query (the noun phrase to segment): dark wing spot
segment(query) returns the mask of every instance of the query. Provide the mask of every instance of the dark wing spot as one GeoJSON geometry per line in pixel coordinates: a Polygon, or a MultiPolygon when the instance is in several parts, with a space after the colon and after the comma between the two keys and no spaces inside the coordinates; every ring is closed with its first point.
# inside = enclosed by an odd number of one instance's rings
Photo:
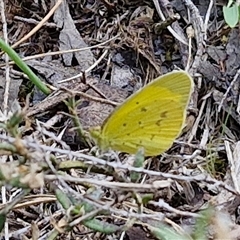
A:
{"type": "Polygon", "coordinates": [[[160,127],[161,125],[162,119],[159,119],[156,123],[156,125],[160,127]]]}
{"type": "Polygon", "coordinates": [[[153,134],[150,138],[151,141],[154,139],[155,135],[153,134]]]}
{"type": "Polygon", "coordinates": [[[167,117],[167,113],[169,112],[165,111],[161,113],[160,116],[162,118],[166,118],[167,117]]]}
{"type": "Polygon", "coordinates": [[[147,112],[147,108],[143,107],[141,108],[141,112],[147,112]]]}
{"type": "Polygon", "coordinates": [[[126,127],[127,125],[127,123],[123,123],[123,127],[126,127]]]}
{"type": "Polygon", "coordinates": [[[140,102],[136,102],[137,106],[139,103],[140,102]]]}

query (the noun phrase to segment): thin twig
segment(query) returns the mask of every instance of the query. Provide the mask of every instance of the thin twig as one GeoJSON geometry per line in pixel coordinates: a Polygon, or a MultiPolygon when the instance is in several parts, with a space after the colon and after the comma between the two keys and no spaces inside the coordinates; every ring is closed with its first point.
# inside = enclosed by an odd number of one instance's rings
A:
{"type": "Polygon", "coordinates": [[[193,25],[194,28],[196,41],[197,45],[197,49],[198,49],[194,60],[190,70],[190,73],[193,77],[197,71],[198,70],[200,61],[204,51],[204,40],[203,36],[204,30],[204,26],[202,17],[200,15],[199,11],[196,6],[195,6],[191,0],[182,0],[183,3],[187,6],[190,11],[191,17],[191,21],[193,25]]]}
{"type": "MultiPolygon", "coordinates": [[[[58,51],[50,52],[39,54],[28,56],[21,59],[24,61],[35,59],[42,58],[47,56],[62,55],[60,54],[71,53],[78,52],[92,49],[97,48],[101,46],[103,46],[107,44],[115,39],[121,35],[119,34],[111,38],[110,39],[98,44],[92,46],[80,48],[78,49],[71,49],[58,51]]],[[[10,65],[15,64],[12,60],[11,62],[9,62],[10,65]]],[[[4,64],[0,64],[0,67],[4,67],[6,65],[4,64]]]]}
{"type": "MultiPolygon", "coordinates": [[[[5,71],[5,79],[6,77],[5,86],[3,102],[4,115],[7,115],[8,105],[9,94],[10,84],[10,75],[9,62],[9,58],[8,54],[5,54],[5,62],[6,66],[5,71]]],[[[3,27],[3,32],[4,40],[7,44],[8,42],[7,25],[5,14],[5,8],[3,0],[1,0],[1,15],[3,27]]]]}
{"type": "MultiPolygon", "coordinates": [[[[171,26],[168,26],[167,28],[171,33],[174,37],[184,44],[187,45],[188,45],[188,42],[184,39],[176,32],[175,32],[171,26]]],[[[157,11],[158,14],[162,21],[165,21],[166,19],[164,15],[161,10],[159,3],[159,1],[157,0],[153,0],[153,2],[157,11]]]]}
{"type": "Polygon", "coordinates": [[[235,75],[234,78],[230,84],[227,90],[223,96],[220,103],[218,107],[218,111],[219,113],[221,109],[223,104],[226,99],[228,94],[233,86],[237,80],[238,79],[240,72],[240,68],[235,75]]]}
{"type": "Polygon", "coordinates": [[[211,10],[213,6],[213,0],[210,0],[207,12],[206,13],[204,23],[204,39],[206,42],[207,38],[207,34],[208,24],[211,12],[211,10]]]}
{"type": "MultiPolygon", "coordinates": [[[[237,191],[230,186],[221,181],[216,181],[218,180],[214,179],[208,175],[204,174],[196,176],[181,176],[173,174],[160,172],[149,170],[147,170],[143,168],[138,168],[130,166],[127,164],[123,164],[119,162],[112,162],[106,161],[102,159],[84,154],[76,152],[48,146],[43,145],[38,142],[34,142],[23,140],[21,140],[21,142],[25,147],[34,148],[35,150],[42,151],[45,153],[48,151],[55,153],[65,154],[70,159],[74,157],[78,158],[82,160],[84,159],[92,162],[92,164],[98,164],[103,166],[107,166],[116,169],[121,169],[139,173],[148,174],[146,175],[162,177],[167,179],[169,178],[175,180],[185,181],[189,181],[204,182],[216,185],[225,189],[234,194],[239,195],[237,191]]],[[[12,144],[14,144],[16,140],[14,138],[0,134],[0,139],[7,141],[12,144]]]]}
{"type": "MultiPolygon", "coordinates": [[[[92,70],[98,65],[107,54],[108,52],[108,50],[105,50],[99,59],[91,66],[86,70],[85,71],[84,70],[85,74],[90,72],[92,70]]],[[[58,84],[67,82],[73,80],[77,78],[82,78],[83,74],[84,73],[80,73],[80,74],[74,76],[60,81],[59,80],[58,84]]]]}
{"type": "Polygon", "coordinates": [[[23,42],[25,41],[38,31],[48,20],[54,13],[60,5],[61,4],[63,0],[58,0],[56,3],[46,16],[41,20],[37,26],[33,28],[30,32],[17,42],[10,47],[14,48],[18,46],[23,42]]]}
{"type": "Polygon", "coordinates": [[[229,164],[230,168],[231,176],[233,183],[234,186],[237,192],[240,194],[240,191],[237,176],[236,178],[236,173],[235,169],[236,165],[234,162],[232,151],[230,147],[230,145],[229,141],[226,140],[224,141],[225,145],[226,151],[229,164]]]}
{"type": "MultiPolygon", "coordinates": [[[[5,64],[6,62],[5,77],[6,78],[5,85],[4,96],[3,103],[4,115],[7,116],[8,106],[9,93],[10,85],[10,76],[9,61],[9,57],[6,53],[5,56],[5,64]]],[[[8,41],[7,24],[5,14],[5,7],[4,2],[5,1],[1,0],[0,4],[1,12],[1,16],[3,28],[3,34],[5,42],[9,42],[8,41]]],[[[6,221],[4,225],[4,235],[6,240],[9,240],[9,228],[8,221],[6,221]]],[[[7,202],[6,192],[6,188],[4,185],[1,189],[2,202],[3,204],[7,202]]]]}

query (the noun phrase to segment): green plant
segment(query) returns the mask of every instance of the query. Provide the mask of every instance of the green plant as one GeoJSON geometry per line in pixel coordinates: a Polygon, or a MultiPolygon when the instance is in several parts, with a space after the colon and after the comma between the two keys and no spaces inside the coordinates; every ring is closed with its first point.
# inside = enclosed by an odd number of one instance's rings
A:
{"type": "Polygon", "coordinates": [[[240,19],[240,7],[238,2],[233,0],[229,0],[227,6],[223,6],[223,10],[224,18],[227,24],[232,28],[234,28],[236,26],[240,19]]]}
{"type": "Polygon", "coordinates": [[[179,228],[174,228],[169,226],[165,224],[159,223],[154,226],[153,221],[151,225],[150,224],[146,224],[146,225],[156,239],[163,240],[176,240],[174,239],[181,240],[205,240],[209,239],[208,236],[209,225],[212,224],[214,218],[216,218],[215,212],[213,207],[209,206],[208,208],[200,212],[198,218],[196,218],[196,222],[195,227],[193,227],[190,233],[185,232],[183,229],[179,228]]]}
{"type": "Polygon", "coordinates": [[[15,63],[29,78],[35,86],[45,94],[47,95],[51,93],[51,91],[46,85],[46,84],[41,81],[28,66],[10,46],[0,38],[0,47],[4,52],[8,54],[8,55],[15,63]]]}

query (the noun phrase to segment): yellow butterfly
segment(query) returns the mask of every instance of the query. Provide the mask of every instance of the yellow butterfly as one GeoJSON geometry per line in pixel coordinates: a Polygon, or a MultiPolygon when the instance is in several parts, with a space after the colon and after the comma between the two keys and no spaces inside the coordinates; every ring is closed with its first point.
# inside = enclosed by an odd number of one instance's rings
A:
{"type": "Polygon", "coordinates": [[[179,135],[185,122],[186,114],[186,109],[188,105],[193,86],[193,80],[187,72],[183,71],[174,71],[157,78],[137,92],[132,95],[123,103],[115,109],[112,113],[105,121],[102,127],[95,127],[90,130],[91,135],[96,141],[99,147],[104,150],[110,149],[128,153],[135,154],[140,148],[144,148],[146,156],[152,156],[161,154],[168,149],[179,135]]]}

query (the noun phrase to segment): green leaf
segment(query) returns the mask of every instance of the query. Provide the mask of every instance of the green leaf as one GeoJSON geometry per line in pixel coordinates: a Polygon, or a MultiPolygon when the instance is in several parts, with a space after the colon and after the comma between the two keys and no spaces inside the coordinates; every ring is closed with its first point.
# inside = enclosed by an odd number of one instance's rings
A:
{"type": "Polygon", "coordinates": [[[223,10],[224,18],[227,24],[232,28],[234,28],[237,24],[239,20],[239,7],[235,4],[231,7],[229,7],[223,6],[223,10]]]}
{"type": "MultiPolygon", "coordinates": [[[[144,157],[144,149],[139,149],[135,156],[135,159],[133,165],[136,168],[143,167],[145,158],[144,157]]],[[[131,172],[130,175],[131,181],[134,182],[138,182],[140,180],[141,176],[141,174],[136,172],[131,172]]]]}
{"type": "Polygon", "coordinates": [[[107,234],[111,234],[114,233],[120,229],[120,227],[116,226],[116,225],[100,221],[101,220],[96,219],[93,219],[85,221],[82,223],[89,228],[95,230],[95,231],[107,234]]]}
{"type": "Polygon", "coordinates": [[[207,234],[208,229],[210,224],[211,224],[211,220],[215,217],[214,214],[215,209],[211,206],[208,207],[208,208],[202,211],[201,212],[201,217],[197,218],[194,230],[192,234],[192,238],[195,239],[207,240],[208,239],[207,234]]]}
{"type": "Polygon", "coordinates": [[[7,213],[1,213],[0,216],[0,232],[3,230],[7,215],[5,214],[7,213]]]}
{"type": "Polygon", "coordinates": [[[39,89],[40,90],[47,95],[51,93],[51,91],[47,86],[46,84],[42,82],[28,66],[19,56],[15,51],[13,48],[12,48],[0,38],[0,48],[9,55],[9,56],[15,63],[29,78],[39,89]]]}

